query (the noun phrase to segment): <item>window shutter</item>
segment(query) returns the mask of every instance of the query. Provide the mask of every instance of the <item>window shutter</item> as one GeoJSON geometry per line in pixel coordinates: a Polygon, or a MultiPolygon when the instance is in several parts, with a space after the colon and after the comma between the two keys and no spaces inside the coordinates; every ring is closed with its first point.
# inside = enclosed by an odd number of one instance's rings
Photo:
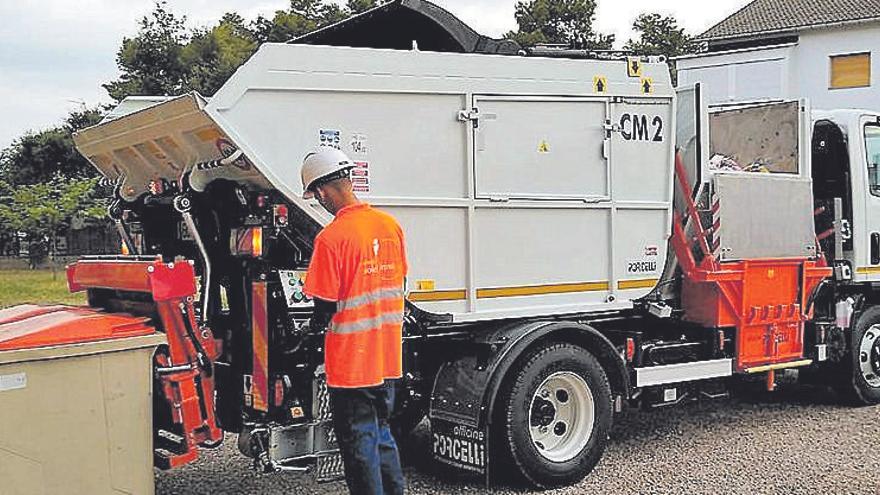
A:
{"type": "Polygon", "coordinates": [[[861,54],[856,54],[836,56],[831,56],[831,76],[830,89],[836,89],[867,87],[871,85],[871,53],[863,53],[861,54]]]}

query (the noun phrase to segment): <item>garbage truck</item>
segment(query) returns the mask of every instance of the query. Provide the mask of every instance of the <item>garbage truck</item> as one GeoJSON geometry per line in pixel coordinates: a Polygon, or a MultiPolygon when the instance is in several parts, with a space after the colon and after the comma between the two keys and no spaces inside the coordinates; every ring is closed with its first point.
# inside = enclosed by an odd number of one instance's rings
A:
{"type": "Polygon", "coordinates": [[[803,378],[828,383],[859,403],[880,403],[880,309],[875,288],[880,276],[880,238],[869,209],[880,204],[875,178],[880,160],[880,116],[866,112],[812,113],[806,101],[763,102],[707,108],[697,86],[675,91],[663,59],[589,54],[553,48],[531,53],[454,53],[401,49],[265,43],[210,100],[192,92],[174,98],[124,100],[102,123],[75,134],[76,148],[116,187],[109,213],[120,234],[122,254],[84,257],[67,268],[70,290],[86,292],[91,308],[147,318],[168,340],[154,355],[154,464],[164,470],[184,465],[223,440],[224,432],[237,434],[239,450],[265,472],[310,472],[327,481],[342,472],[323,372],[323,335],[307,326],[314,305],[302,291],[315,235],[333,219],[315,202],[303,199],[298,169],[305,154],[321,146],[337,147],[353,158],[352,184],[361,199],[396,216],[404,229],[409,259],[404,330],[404,368],[392,423],[400,436],[428,418],[434,459],[443,464],[490,479],[493,473],[516,474],[535,487],[563,486],[585,478],[602,456],[616,415],[628,407],[654,408],[725,396],[733,384],[750,381],[772,390],[781,370],[798,369],[803,378]]]}

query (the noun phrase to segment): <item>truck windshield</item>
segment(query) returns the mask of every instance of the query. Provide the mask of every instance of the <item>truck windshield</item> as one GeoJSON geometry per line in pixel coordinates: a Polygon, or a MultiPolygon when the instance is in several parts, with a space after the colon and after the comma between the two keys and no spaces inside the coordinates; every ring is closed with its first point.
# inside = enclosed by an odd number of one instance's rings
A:
{"type": "Polygon", "coordinates": [[[867,154],[868,179],[871,193],[876,196],[880,196],[880,126],[876,125],[865,125],[865,146],[867,154]]]}

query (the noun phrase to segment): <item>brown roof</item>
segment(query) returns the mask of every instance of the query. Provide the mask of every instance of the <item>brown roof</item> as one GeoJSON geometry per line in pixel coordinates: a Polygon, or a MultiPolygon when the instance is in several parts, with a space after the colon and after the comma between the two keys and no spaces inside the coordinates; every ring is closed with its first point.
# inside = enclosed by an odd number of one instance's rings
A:
{"type": "Polygon", "coordinates": [[[880,19],[880,0],[754,0],[740,10],[714,26],[697,38],[705,41],[729,38],[736,38],[781,31],[795,31],[799,28],[819,26],[844,22],[851,22],[880,19]]]}

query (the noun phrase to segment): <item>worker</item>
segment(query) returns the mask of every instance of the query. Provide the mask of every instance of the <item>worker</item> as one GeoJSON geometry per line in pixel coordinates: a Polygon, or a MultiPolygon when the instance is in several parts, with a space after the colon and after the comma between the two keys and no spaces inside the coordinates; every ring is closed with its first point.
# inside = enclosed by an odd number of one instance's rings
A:
{"type": "Polygon", "coordinates": [[[342,151],[331,147],[324,147],[305,157],[301,173],[305,199],[314,198],[336,218],[317,235],[303,291],[315,301],[315,313],[310,322],[310,329],[325,330],[325,369],[335,430],[343,460],[346,482],[351,493],[360,495],[403,494],[404,484],[397,446],[389,428],[389,417],[393,409],[395,380],[402,376],[402,326],[404,315],[404,288],[407,266],[402,229],[393,217],[359,201],[354,192],[350,174],[354,164],[342,151]]]}

